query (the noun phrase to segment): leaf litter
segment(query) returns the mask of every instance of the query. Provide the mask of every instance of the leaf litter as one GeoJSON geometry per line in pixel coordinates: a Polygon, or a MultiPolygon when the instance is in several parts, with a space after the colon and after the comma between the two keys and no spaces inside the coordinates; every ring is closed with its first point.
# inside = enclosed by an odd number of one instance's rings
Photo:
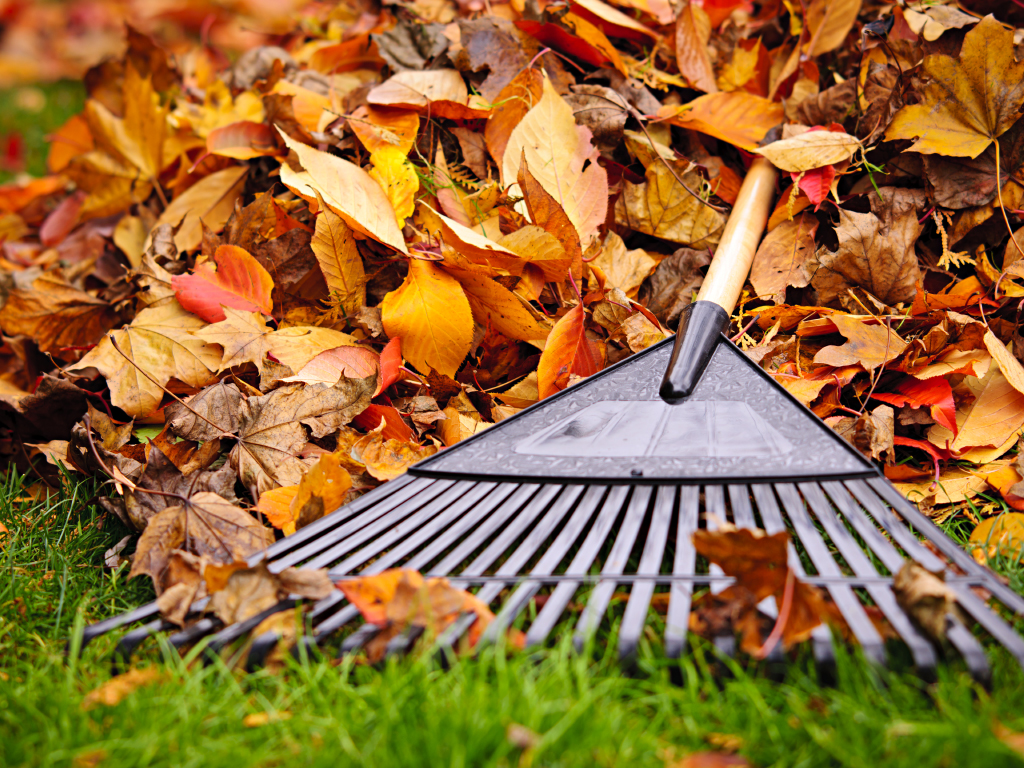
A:
{"type": "MultiPolygon", "coordinates": [[[[129,559],[122,541],[106,561],[152,579],[166,617],[184,624],[192,601],[208,594],[224,622],[252,615],[284,593],[320,596],[333,586],[243,567],[246,558],[430,456],[670,335],[698,289],[751,156],[762,154],[786,173],[731,332],[750,357],[883,470],[922,510],[939,520],[961,515],[978,524],[970,542],[979,561],[1020,556],[1024,479],[1018,442],[1024,425],[1024,338],[1019,329],[1024,283],[1022,68],[1014,49],[1024,17],[1011,6],[987,16],[950,4],[686,2],[673,12],[666,3],[585,1],[568,4],[418,2],[397,7],[356,0],[291,11],[242,3],[208,36],[187,19],[169,22],[136,3],[129,27],[99,23],[89,63],[41,37],[46,11],[13,20],[3,48],[22,78],[81,77],[89,95],[84,109],[53,134],[46,176],[0,186],[0,414],[0,450],[16,468],[51,483],[59,465],[109,481],[104,506],[141,534],[129,559]]],[[[701,598],[694,616],[696,632],[727,623],[754,655],[802,641],[816,622],[835,620],[826,599],[788,570],[784,537],[726,528],[698,534],[697,548],[739,580],[730,590],[701,598]],[[755,606],[767,596],[788,607],[776,626],[755,606]]],[[[476,612],[475,638],[491,616],[470,594],[410,571],[393,571],[338,585],[385,639],[414,625],[435,634],[463,610],[476,612]]],[[[907,609],[937,635],[950,608],[947,591],[930,573],[900,574],[907,609]]],[[[46,33],[63,40],[73,33],[51,19],[46,33]]]]}

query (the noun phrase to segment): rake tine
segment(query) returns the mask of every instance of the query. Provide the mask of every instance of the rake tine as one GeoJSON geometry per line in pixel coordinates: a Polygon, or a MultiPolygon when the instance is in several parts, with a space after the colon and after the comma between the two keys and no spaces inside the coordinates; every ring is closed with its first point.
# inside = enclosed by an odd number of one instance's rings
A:
{"type": "Polygon", "coordinates": [[[511,596],[505,600],[501,609],[481,638],[481,643],[492,643],[497,641],[499,635],[506,630],[543,585],[543,577],[552,575],[565,556],[569,549],[584,532],[604,494],[604,488],[592,485],[583,496],[569,520],[556,539],[546,550],[543,557],[531,571],[530,576],[518,586],[511,596]]]}
{"type": "MultiPolygon", "coordinates": [[[[657,490],[646,544],[636,574],[655,576],[659,574],[675,504],[676,489],[670,486],[662,486],[657,490]]],[[[633,665],[655,587],[655,581],[641,581],[633,585],[624,615],[620,626],[618,651],[620,659],[624,664],[633,665]]]]}
{"type": "MultiPolygon", "coordinates": [[[[90,643],[97,638],[109,632],[134,623],[151,620],[159,614],[159,609],[155,601],[120,615],[95,623],[84,628],[79,648],[79,654],[90,643]]],[[[65,644],[65,656],[69,655],[71,650],[71,640],[65,644]]]]}
{"type": "MultiPolygon", "coordinates": [[[[458,484],[454,481],[439,481],[423,488],[407,497],[389,499],[379,506],[372,507],[356,518],[351,518],[342,526],[321,538],[276,560],[271,568],[274,572],[305,562],[306,567],[317,568],[329,565],[342,554],[358,546],[376,533],[388,529],[422,508],[431,506],[438,498],[450,498],[452,488],[458,484]]],[[[417,491],[416,486],[406,488],[410,491],[417,491]]]]}
{"type": "Polygon", "coordinates": [[[635,486],[620,527],[618,535],[611,551],[601,570],[601,578],[592,592],[586,607],[578,622],[573,641],[576,651],[581,651],[586,641],[597,629],[606,611],[617,584],[614,576],[623,574],[641,525],[647,514],[648,507],[653,494],[650,486],[635,486]]]}
{"type": "MultiPolygon", "coordinates": [[[[751,485],[751,492],[754,497],[763,522],[765,531],[770,535],[787,531],[773,488],[766,484],[751,485]]],[[[827,624],[823,623],[814,629],[811,636],[814,659],[821,677],[833,679],[835,671],[835,658],[832,634],[827,624]]],[[[789,566],[798,577],[807,575],[792,542],[788,546],[789,566]]]]}
{"type": "Polygon", "coordinates": [[[947,616],[946,631],[946,637],[962,656],[972,677],[987,688],[991,683],[991,667],[982,646],[957,617],[947,616]]]}
{"type": "MultiPolygon", "coordinates": [[[[692,542],[693,533],[697,530],[699,518],[699,500],[700,490],[698,486],[684,486],[679,491],[679,512],[677,522],[676,548],[673,569],[674,574],[695,575],[696,551],[692,542]]],[[[667,657],[671,659],[680,658],[685,651],[692,600],[693,587],[690,583],[674,582],[671,587],[668,613],[666,619],[665,646],[667,657]]]]}
{"type": "MultiPolygon", "coordinates": [[[[430,539],[433,546],[426,549],[420,555],[425,555],[429,551],[442,551],[468,527],[484,516],[511,494],[515,486],[507,484],[480,483],[477,487],[428,525],[416,531],[416,535],[409,537],[406,541],[382,554],[373,564],[364,571],[363,576],[378,573],[392,566],[425,539],[430,539]],[[432,533],[458,516],[468,508],[469,512],[441,536],[432,537],[432,533]]],[[[345,598],[337,591],[315,603],[307,618],[314,627],[314,634],[310,636],[303,635],[297,642],[313,649],[328,636],[353,618],[355,614],[342,616],[342,623],[333,622],[329,625],[320,623],[336,614],[345,598]]],[[[279,640],[279,634],[272,630],[255,639],[249,653],[248,663],[255,668],[260,666],[279,640]]],[[[329,575],[333,580],[348,575],[348,571],[339,565],[331,569],[329,575]]],[[[408,567],[417,568],[421,567],[417,562],[411,562],[408,567]]]]}
{"type": "Polygon", "coordinates": [[[888,503],[910,524],[920,532],[956,565],[969,575],[981,577],[985,580],[987,588],[1003,603],[1019,615],[1024,615],[1024,598],[998,579],[990,569],[981,565],[936,526],[933,521],[924,515],[911,504],[893,487],[879,478],[864,481],[888,503]]]}
{"type": "MultiPolygon", "coordinates": [[[[600,549],[609,535],[613,525],[619,517],[630,489],[626,486],[613,486],[606,496],[595,521],[582,545],[567,569],[570,574],[582,574],[589,571],[600,549]]],[[[527,634],[526,641],[527,647],[542,643],[556,624],[580,584],[578,581],[563,581],[558,584],[537,616],[527,634]]]]}
{"type": "Polygon", "coordinates": [[[311,541],[319,540],[327,532],[350,521],[368,509],[386,503],[390,506],[402,503],[423,490],[434,481],[415,478],[408,475],[404,475],[372,490],[345,505],[272,544],[263,551],[250,559],[249,566],[264,560],[275,560],[311,541]]]}
{"type": "MultiPolygon", "coordinates": [[[[819,573],[824,576],[843,576],[809,517],[803,502],[794,484],[777,484],[776,489],[796,532],[819,573]]],[[[885,666],[886,656],[883,641],[851,588],[845,584],[835,584],[827,587],[835,603],[869,659],[877,664],[885,666]]]]}
{"type": "Polygon", "coordinates": [[[112,674],[117,675],[124,668],[128,667],[134,650],[147,638],[160,632],[171,628],[175,625],[158,618],[127,633],[119,641],[111,658],[112,674]]]}
{"type": "Polygon", "coordinates": [[[966,585],[962,583],[953,582],[949,584],[957,596],[957,601],[961,607],[1014,656],[1018,664],[1024,669],[1024,640],[1001,618],[993,611],[966,585]]]}
{"type": "MultiPolygon", "coordinates": [[[[508,545],[532,522],[535,516],[543,511],[543,515],[530,530],[525,539],[494,574],[498,576],[509,576],[508,581],[492,581],[483,586],[475,596],[484,603],[492,602],[508,584],[516,581],[520,570],[532,557],[565,516],[572,509],[583,492],[583,486],[557,486],[561,491],[559,495],[550,505],[532,504],[525,508],[514,525],[500,536],[463,571],[459,574],[459,578],[483,575],[498,556],[506,550],[508,545]],[[500,552],[496,549],[500,541],[504,544],[500,552]],[[506,535],[515,530],[515,536],[506,535]]],[[[439,636],[445,646],[453,646],[465,631],[469,629],[476,620],[476,616],[471,613],[460,617],[439,636]]]]}
{"type": "MultiPolygon", "coordinates": [[[[727,522],[724,490],[721,486],[715,485],[704,486],[706,514],[705,512],[705,523],[708,531],[716,531],[720,526],[720,522],[727,522]]],[[[713,642],[716,648],[721,655],[731,658],[735,657],[736,651],[736,643],[734,634],[730,633],[714,637],[713,642]]],[[[716,594],[724,590],[727,585],[721,580],[711,581],[710,588],[711,594],[716,594]]],[[[709,570],[711,576],[725,576],[724,571],[717,565],[711,564],[709,570]]]]}
{"type": "Polygon", "coordinates": [[[219,619],[207,617],[200,620],[193,625],[169,636],[168,641],[174,648],[179,648],[191,645],[197,642],[208,634],[216,630],[222,623],[219,619]]]}
{"type": "MultiPolygon", "coordinates": [[[[798,486],[811,508],[842,556],[858,577],[877,577],[878,572],[849,532],[840,522],[821,487],[814,483],[805,483],[798,486]]],[[[936,656],[934,649],[924,636],[916,630],[896,602],[895,596],[889,586],[868,583],[865,587],[880,609],[908,646],[921,675],[933,676],[936,656]]],[[[848,520],[860,511],[851,506],[849,496],[836,493],[832,498],[848,520]]]]}

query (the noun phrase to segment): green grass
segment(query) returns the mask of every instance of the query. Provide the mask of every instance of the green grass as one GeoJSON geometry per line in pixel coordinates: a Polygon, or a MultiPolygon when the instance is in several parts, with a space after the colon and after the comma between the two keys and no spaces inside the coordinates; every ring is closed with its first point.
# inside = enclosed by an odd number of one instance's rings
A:
{"type": "Polygon", "coordinates": [[[731,676],[712,675],[716,661],[703,643],[678,667],[683,684],[672,684],[668,665],[648,646],[637,677],[622,676],[608,651],[576,655],[564,644],[538,655],[491,652],[442,672],[427,655],[392,661],[380,668],[329,660],[293,663],[280,672],[243,675],[222,665],[206,667],[151,644],[138,663],[162,669],[164,681],[135,691],[116,706],[82,710],[83,696],[109,678],[109,656],[118,634],[97,640],[77,663],[65,663],[62,645],[78,628],[147,601],[152,591],[142,580],[126,582],[127,567],[113,572],[102,568],[103,553],[127,532],[90,502],[96,488],[90,483],[69,483],[63,494],[45,503],[27,501],[18,481],[10,476],[0,488],[0,519],[10,530],[0,554],[0,766],[21,766],[171,766],[323,765],[328,766],[663,766],[667,755],[682,756],[733,735],[746,757],[759,766],[1020,766],[1024,762],[991,733],[995,723],[1024,732],[1024,674],[1006,654],[994,653],[994,683],[990,693],[975,685],[957,663],[941,670],[938,681],[928,686],[909,674],[876,671],[847,651],[840,653],[837,686],[821,687],[803,655],[780,683],[731,663],[731,676]],[[505,735],[510,724],[520,724],[538,735],[536,746],[525,752],[505,735]],[[249,729],[242,722],[247,714],[289,711],[292,717],[249,729]]]}
{"type": "MultiPolygon", "coordinates": [[[[0,145],[5,145],[7,138],[13,133],[19,134],[24,142],[26,167],[24,171],[33,176],[42,176],[47,172],[46,161],[49,145],[45,137],[59,128],[70,117],[82,109],[85,99],[84,87],[80,81],[61,81],[53,83],[0,89],[0,145]]],[[[0,168],[0,184],[10,181],[17,175],[10,170],[0,168]]]]}

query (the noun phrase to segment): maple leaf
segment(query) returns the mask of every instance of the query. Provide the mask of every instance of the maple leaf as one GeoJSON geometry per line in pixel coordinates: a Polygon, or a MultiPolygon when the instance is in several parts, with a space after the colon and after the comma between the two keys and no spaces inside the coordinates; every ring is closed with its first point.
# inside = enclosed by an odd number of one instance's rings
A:
{"type": "Polygon", "coordinates": [[[885,134],[886,140],[913,139],[915,143],[908,149],[925,154],[937,154],[975,158],[1014,124],[1024,103],[1024,62],[1016,62],[1013,53],[1013,33],[989,15],[965,35],[959,59],[940,54],[926,56],[923,67],[931,80],[924,90],[922,103],[904,107],[894,117],[885,134]]]}
{"type": "Polygon", "coordinates": [[[187,313],[176,301],[141,310],[131,324],[106,336],[76,364],[69,367],[68,371],[80,371],[94,367],[107,379],[112,403],[134,417],[147,416],[159,406],[165,387],[172,377],[197,388],[209,383],[220,363],[221,350],[190,334],[204,325],[203,321],[187,313]]]}
{"type": "Polygon", "coordinates": [[[118,315],[108,303],[72,286],[58,272],[48,272],[35,279],[29,288],[16,288],[8,294],[0,314],[0,323],[6,333],[11,335],[22,334],[34,338],[41,351],[60,354],[62,348],[88,346],[95,343],[118,322],[118,315]]]}
{"type": "Polygon", "coordinates": [[[321,437],[348,423],[367,406],[375,384],[374,376],[360,380],[348,379],[334,386],[292,384],[276,389],[268,395],[248,398],[241,403],[238,430],[239,441],[229,455],[229,461],[246,487],[255,487],[259,494],[278,485],[296,485],[308,469],[299,455],[307,440],[304,427],[308,427],[314,436],[321,437]]]}
{"type": "Polygon", "coordinates": [[[786,290],[789,286],[804,287],[810,283],[817,265],[814,259],[814,240],[818,225],[817,219],[808,214],[802,214],[793,220],[780,224],[767,234],[756,252],[751,270],[750,281],[759,297],[769,299],[777,304],[784,303],[786,290]]]}
{"type": "Polygon", "coordinates": [[[271,293],[274,287],[273,280],[267,271],[244,249],[231,245],[220,245],[213,256],[212,261],[204,261],[196,267],[192,274],[172,277],[171,282],[176,297],[183,308],[210,323],[217,323],[225,320],[224,307],[250,312],[258,309],[268,315],[272,309],[271,293]]]}

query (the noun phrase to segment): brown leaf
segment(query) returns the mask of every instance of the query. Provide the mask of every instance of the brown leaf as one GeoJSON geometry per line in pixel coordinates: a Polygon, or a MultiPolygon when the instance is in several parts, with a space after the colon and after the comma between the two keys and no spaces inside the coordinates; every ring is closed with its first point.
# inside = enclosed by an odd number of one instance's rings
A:
{"type": "Polygon", "coordinates": [[[760,298],[770,300],[777,304],[785,303],[785,294],[788,287],[804,287],[810,284],[817,265],[814,256],[814,240],[818,225],[817,219],[809,213],[802,213],[791,221],[784,222],[769,232],[764,238],[755,255],[749,280],[760,298]]]}
{"type": "Polygon", "coordinates": [[[33,280],[30,289],[16,288],[9,293],[0,313],[0,324],[7,335],[23,334],[32,338],[43,352],[52,352],[63,358],[62,349],[68,347],[87,347],[99,341],[108,330],[118,323],[118,315],[108,303],[72,286],[58,272],[48,272],[33,280]]]}
{"type": "Polygon", "coordinates": [[[224,434],[237,432],[239,423],[239,411],[243,397],[237,386],[221,381],[213,385],[207,387],[192,397],[185,399],[183,403],[175,402],[165,407],[165,418],[172,431],[180,437],[190,440],[203,442],[217,439],[224,434]]]}
{"type": "Polygon", "coordinates": [[[703,281],[701,269],[710,263],[711,256],[707,249],[697,250],[686,248],[681,248],[661,261],[641,291],[640,296],[644,304],[659,320],[662,324],[674,327],[683,309],[688,306],[697,294],[703,281]]]}
{"type": "Polygon", "coordinates": [[[258,494],[278,485],[295,485],[301,480],[307,465],[298,457],[307,440],[304,426],[309,427],[315,437],[329,434],[349,422],[367,406],[376,383],[376,376],[358,380],[347,379],[334,386],[289,384],[261,397],[249,397],[240,406],[239,441],[229,454],[229,461],[246,487],[255,487],[258,494]]]}
{"type": "Polygon", "coordinates": [[[946,635],[947,617],[956,611],[956,593],[944,583],[944,573],[934,574],[914,561],[907,561],[894,577],[893,590],[901,607],[922,630],[935,640],[942,641],[946,635]]]}
{"type": "Polygon", "coordinates": [[[827,420],[834,430],[867,457],[881,461],[886,454],[892,460],[894,445],[894,411],[889,405],[881,405],[870,412],[866,412],[857,418],[847,417],[840,417],[834,422],[827,420]]]}
{"type": "Polygon", "coordinates": [[[171,560],[172,551],[180,548],[189,553],[216,563],[228,563],[245,559],[267,547],[274,539],[273,532],[259,523],[250,515],[214,493],[202,492],[194,495],[183,504],[166,508],[150,520],[138,543],[130,577],[145,574],[151,577],[158,590],[173,586],[164,581],[163,575],[171,560]]]}
{"type": "Polygon", "coordinates": [[[274,575],[268,571],[264,560],[252,568],[233,568],[222,589],[213,592],[210,608],[226,625],[241,622],[273,606],[290,594],[314,600],[322,599],[333,591],[334,586],[328,578],[326,569],[312,570],[303,570],[288,568],[274,575]]]}
{"type": "Polygon", "coordinates": [[[218,232],[228,220],[243,189],[249,166],[241,165],[223,169],[204,178],[175,198],[162,213],[155,226],[167,224],[178,228],[173,239],[178,252],[196,249],[200,245],[203,225],[218,232]]]}
{"type": "Polygon", "coordinates": [[[897,333],[887,326],[878,324],[867,324],[866,319],[837,313],[829,317],[830,321],[835,324],[839,332],[849,340],[843,346],[826,346],[814,356],[814,362],[837,367],[859,364],[869,371],[897,358],[908,345],[897,333]]]}
{"type": "Polygon", "coordinates": [[[840,222],[835,231],[840,245],[835,253],[822,249],[817,254],[820,267],[812,280],[820,303],[830,306],[850,285],[861,286],[881,301],[890,305],[911,300],[914,296],[920,276],[914,245],[923,227],[912,212],[888,219],[881,219],[873,213],[857,213],[839,209],[840,222]]]}

